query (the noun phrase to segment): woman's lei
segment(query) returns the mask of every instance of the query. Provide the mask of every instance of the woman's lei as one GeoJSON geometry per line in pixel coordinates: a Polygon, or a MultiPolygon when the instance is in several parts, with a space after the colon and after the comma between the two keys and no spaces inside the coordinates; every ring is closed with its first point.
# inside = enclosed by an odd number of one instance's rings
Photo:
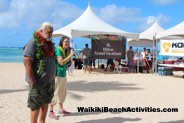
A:
{"type": "Polygon", "coordinates": [[[64,51],[63,48],[60,46],[58,46],[58,47],[63,54],[64,56],[65,59],[66,57],[65,49],[64,51]]]}
{"type": "Polygon", "coordinates": [[[34,36],[36,47],[36,58],[38,62],[37,67],[37,73],[40,77],[41,76],[44,70],[46,63],[45,56],[53,56],[55,50],[54,49],[54,43],[51,42],[53,41],[45,41],[45,40],[42,35],[38,32],[36,32],[35,31],[34,36]],[[49,52],[46,47],[46,43],[47,43],[49,47],[49,52]]]}

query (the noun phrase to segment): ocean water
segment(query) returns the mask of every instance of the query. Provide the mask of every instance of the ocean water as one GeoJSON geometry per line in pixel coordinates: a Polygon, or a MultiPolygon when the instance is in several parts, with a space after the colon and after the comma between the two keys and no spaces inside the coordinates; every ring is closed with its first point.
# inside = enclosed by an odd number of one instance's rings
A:
{"type": "Polygon", "coordinates": [[[23,63],[23,48],[4,48],[0,47],[0,63],[23,63]]]}
{"type": "MultiPolygon", "coordinates": [[[[23,63],[23,49],[22,47],[18,48],[10,48],[0,47],[0,63],[23,63]]],[[[77,58],[81,58],[82,57],[82,53],[81,49],[77,49],[76,51],[75,49],[75,53],[77,58]]]]}
{"type": "MultiPolygon", "coordinates": [[[[0,63],[23,63],[23,49],[22,47],[16,48],[8,48],[0,47],[0,63]]],[[[77,49],[79,50],[75,50],[75,54],[76,56],[74,57],[81,58],[82,56],[82,49],[77,49]]],[[[162,56],[158,55],[157,58],[159,60],[164,60],[169,58],[166,56],[162,56]]],[[[100,60],[100,63],[106,63],[106,60],[100,60]]],[[[97,63],[97,60],[96,61],[97,63]]]]}

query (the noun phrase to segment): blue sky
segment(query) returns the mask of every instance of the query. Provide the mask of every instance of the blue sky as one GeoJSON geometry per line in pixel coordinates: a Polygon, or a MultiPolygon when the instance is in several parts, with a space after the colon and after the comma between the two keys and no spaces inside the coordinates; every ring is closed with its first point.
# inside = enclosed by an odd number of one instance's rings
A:
{"type": "MultiPolygon", "coordinates": [[[[0,37],[1,35],[0,43],[0,47],[20,47],[24,46],[27,41],[31,38],[34,31],[40,26],[42,22],[47,21],[51,22],[54,26],[54,30],[60,28],[72,22],[84,12],[88,5],[88,0],[26,0],[0,0],[0,37]]],[[[139,33],[145,30],[157,20],[163,28],[167,29],[183,21],[184,21],[183,10],[184,12],[184,0],[90,0],[90,4],[96,15],[110,24],[122,30],[126,31],[139,33]]],[[[89,41],[86,39],[74,39],[75,43],[77,44],[77,48],[83,48],[85,43],[89,41]]],[[[53,41],[57,44],[59,39],[55,38],[53,41]]]]}

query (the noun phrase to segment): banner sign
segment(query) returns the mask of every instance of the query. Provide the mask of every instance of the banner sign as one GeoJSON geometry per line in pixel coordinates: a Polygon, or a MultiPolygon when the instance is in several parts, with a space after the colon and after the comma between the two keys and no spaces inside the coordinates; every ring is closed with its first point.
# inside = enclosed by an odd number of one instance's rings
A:
{"type": "Polygon", "coordinates": [[[93,58],[98,59],[125,59],[126,44],[126,40],[125,39],[120,41],[104,40],[96,39],[92,39],[92,54],[93,58]]]}
{"type": "Polygon", "coordinates": [[[160,43],[160,55],[177,56],[184,56],[184,40],[161,40],[160,43]]]}

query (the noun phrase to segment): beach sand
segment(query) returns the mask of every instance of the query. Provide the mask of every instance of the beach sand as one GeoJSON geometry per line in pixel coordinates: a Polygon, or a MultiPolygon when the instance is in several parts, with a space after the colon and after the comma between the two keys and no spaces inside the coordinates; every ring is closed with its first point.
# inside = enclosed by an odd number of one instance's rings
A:
{"type": "MultiPolygon", "coordinates": [[[[183,72],[175,72],[176,75],[174,77],[170,76],[165,76],[161,77],[154,74],[116,74],[113,72],[106,72],[105,74],[103,70],[94,71],[90,74],[84,74],[82,70],[75,70],[73,76],[68,76],[68,91],[66,101],[63,106],[69,111],[72,112],[71,116],[60,117],[59,120],[55,120],[47,118],[46,123],[184,123],[184,80],[182,77],[183,72]],[[134,108],[138,107],[145,108],[143,107],[162,108],[178,108],[178,112],[114,112],[93,112],[79,113],[76,107],[103,107],[114,108],[129,107],[134,108]]],[[[27,106],[28,84],[24,81],[24,77],[25,73],[24,65],[20,63],[0,63],[0,123],[29,123],[30,121],[29,108],[28,110],[27,106]]],[[[55,107],[55,111],[57,111],[57,107],[55,107]]]]}

